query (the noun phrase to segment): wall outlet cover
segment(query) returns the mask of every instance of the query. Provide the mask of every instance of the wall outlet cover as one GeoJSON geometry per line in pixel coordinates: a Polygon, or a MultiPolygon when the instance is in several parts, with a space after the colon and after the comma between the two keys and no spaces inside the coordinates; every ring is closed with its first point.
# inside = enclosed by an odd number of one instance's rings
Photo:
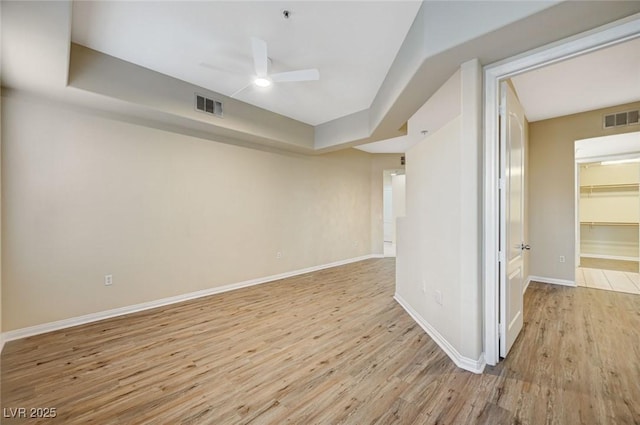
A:
{"type": "Polygon", "coordinates": [[[435,300],[439,305],[443,305],[443,301],[442,292],[438,290],[436,290],[435,293],[435,300]]]}

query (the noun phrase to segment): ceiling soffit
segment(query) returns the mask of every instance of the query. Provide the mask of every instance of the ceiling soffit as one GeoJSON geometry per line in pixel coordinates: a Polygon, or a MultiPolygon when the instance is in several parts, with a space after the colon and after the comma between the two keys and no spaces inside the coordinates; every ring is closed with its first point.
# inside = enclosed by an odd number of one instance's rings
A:
{"type": "MultiPolygon", "coordinates": [[[[71,8],[71,2],[2,2],[2,23],[3,49],[2,78],[3,86],[19,90],[32,90],[61,101],[84,103],[94,108],[108,107],[100,99],[111,98],[120,99],[128,112],[145,116],[146,122],[157,122],[159,126],[170,116],[178,117],[182,122],[173,128],[198,128],[198,132],[227,133],[231,139],[246,140],[259,144],[274,145],[280,149],[320,153],[390,138],[405,134],[407,121],[449,78],[467,60],[478,57],[484,65],[593,28],[640,11],[640,2],[565,2],[522,18],[517,16],[531,11],[513,9],[514,13],[503,17],[497,28],[483,34],[467,33],[468,40],[441,50],[425,47],[430,39],[428,7],[431,1],[423,4],[397,56],[370,107],[362,111],[314,127],[211,91],[205,91],[212,96],[220,96],[225,104],[225,116],[217,121],[204,119],[193,112],[193,96],[198,87],[160,74],[125,62],[114,65],[119,60],[100,54],[83,61],[76,61],[79,56],[72,52],[70,68],[69,54],[62,51],[60,46],[66,46],[69,52],[71,8]],[[98,69],[98,63],[107,62],[124,73],[117,79],[98,69]],[[32,37],[24,38],[24,30],[34,31],[32,37]],[[128,72],[139,76],[129,81],[128,72]],[[70,85],[59,84],[68,79],[70,85]],[[53,48],[58,54],[48,54],[53,48]],[[171,79],[161,84],[162,78],[171,79]],[[92,92],[101,96],[90,96],[92,92]]],[[[502,3],[505,7],[518,2],[502,3]]],[[[482,32],[488,28],[475,28],[482,32]]]]}

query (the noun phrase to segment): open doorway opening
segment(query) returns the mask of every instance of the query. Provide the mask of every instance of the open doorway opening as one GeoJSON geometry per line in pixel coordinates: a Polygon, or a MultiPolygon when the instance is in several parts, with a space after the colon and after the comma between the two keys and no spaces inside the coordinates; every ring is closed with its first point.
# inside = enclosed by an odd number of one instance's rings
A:
{"type": "Polygon", "coordinates": [[[383,171],[383,223],[384,229],[383,233],[384,253],[385,257],[396,257],[396,245],[397,237],[396,226],[397,218],[405,216],[405,204],[406,180],[405,171],[402,169],[392,169],[383,171]]]}
{"type": "Polygon", "coordinates": [[[576,270],[575,281],[578,286],[636,294],[640,294],[640,163],[640,132],[623,134],[575,141],[576,159],[576,270]]]}
{"type": "MultiPolygon", "coordinates": [[[[624,105],[636,99],[611,100],[611,83],[624,81],[620,77],[605,78],[588,70],[616,70],[611,64],[622,64],[624,60],[606,60],[602,66],[589,65],[577,59],[590,60],[595,52],[618,53],[617,46],[629,47],[640,39],[640,20],[632,18],[606,27],[485,67],[484,84],[484,204],[483,236],[484,308],[484,353],[487,364],[494,365],[499,361],[500,327],[500,310],[505,296],[500,292],[501,262],[504,255],[500,243],[505,216],[500,214],[500,198],[503,185],[499,135],[500,85],[502,81],[524,75],[548,78],[543,69],[559,71],[561,65],[571,63],[574,70],[557,78],[552,78],[547,91],[540,90],[541,85],[530,79],[533,97],[547,110],[560,105],[564,99],[579,104],[580,108],[585,106],[585,101],[578,102],[578,94],[585,94],[590,100],[607,98],[610,102],[606,105],[591,104],[587,109],[555,111],[553,116],[537,117],[529,116],[532,109],[528,106],[526,96],[522,96],[522,84],[514,83],[530,124],[529,141],[541,140],[537,151],[545,169],[539,169],[537,184],[529,179],[529,210],[534,203],[539,209],[530,213],[530,228],[531,246],[538,253],[536,261],[531,255],[529,280],[576,286],[570,279],[575,275],[574,252],[572,193],[575,188],[572,173],[573,153],[571,148],[567,149],[564,136],[557,128],[538,126],[535,136],[530,125],[535,122],[552,123],[551,118],[577,114],[581,111],[593,111],[613,105],[624,105]],[[581,76],[594,76],[608,84],[591,83],[582,89],[568,89],[569,83],[582,82],[581,76]],[[539,231],[537,225],[562,225],[563,232],[547,227],[539,231]],[[533,235],[540,235],[544,240],[533,241],[533,235]],[[602,91],[595,95],[594,87],[603,87],[602,91]],[[557,169],[550,170],[548,165],[558,163],[557,169]],[[568,157],[568,167],[559,164],[568,157]],[[569,193],[562,197],[562,190],[569,193]],[[541,206],[551,204],[547,209],[541,206]]],[[[565,138],[571,144],[589,129],[601,130],[600,117],[596,115],[591,124],[578,127],[577,137],[565,138]]],[[[629,94],[629,84],[624,84],[619,93],[629,94]]],[[[529,156],[529,168],[532,172],[533,147],[529,156]]]]}

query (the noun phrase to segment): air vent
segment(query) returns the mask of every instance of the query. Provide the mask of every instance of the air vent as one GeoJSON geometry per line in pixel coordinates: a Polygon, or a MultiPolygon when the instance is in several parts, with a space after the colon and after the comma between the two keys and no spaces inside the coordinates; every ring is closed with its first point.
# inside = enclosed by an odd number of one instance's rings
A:
{"type": "Polygon", "coordinates": [[[221,117],[223,116],[223,106],[222,102],[211,99],[196,93],[195,96],[195,109],[198,111],[221,117]]]}
{"type": "Polygon", "coordinates": [[[635,125],[639,124],[639,120],[640,110],[634,110],[632,111],[621,112],[604,116],[604,120],[603,121],[605,129],[608,128],[631,125],[635,125]]]}

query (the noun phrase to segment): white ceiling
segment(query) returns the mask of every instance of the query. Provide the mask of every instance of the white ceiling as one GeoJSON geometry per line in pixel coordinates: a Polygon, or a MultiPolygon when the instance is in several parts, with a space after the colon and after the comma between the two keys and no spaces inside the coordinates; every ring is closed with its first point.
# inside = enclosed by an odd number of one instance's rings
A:
{"type": "MultiPolygon", "coordinates": [[[[217,2],[168,2],[153,0],[138,2],[88,2],[63,0],[55,1],[2,1],[0,81],[4,96],[22,92],[134,121],[138,120],[161,129],[222,142],[260,148],[322,153],[398,136],[409,118],[437,92],[462,63],[477,57],[483,65],[492,63],[626,17],[637,23],[640,2],[505,2],[483,1],[472,2],[426,1],[419,3],[344,0],[336,2],[291,0],[292,18],[306,16],[305,29],[277,24],[284,2],[259,1],[217,2]],[[250,38],[253,34],[270,42],[274,70],[317,66],[323,76],[334,65],[346,68],[332,89],[313,89],[315,83],[300,83],[294,98],[291,87],[282,86],[261,94],[261,100],[275,103],[260,109],[241,100],[225,98],[225,119],[205,119],[193,110],[193,92],[212,82],[225,83],[231,79],[227,71],[218,70],[221,76],[214,80],[200,57],[185,63],[184,52],[206,48],[216,70],[222,62],[251,69],[250,38]],[[352,63],[353,55],[345,53],[337,65],[323,55],[324,46],[343,46],[357,38],[372,64],[381,64],[377,48],[389,40],[387,17],[397,22],[395,11],[412,5],[419,10],[411,27],[395,24],[402,45],[390,67],[381,70],[374,96],[360,112],[342,116],[354,104],[356,83],[373,82],[373,66],[352,63]],[[158,48],[171,52],[168,64],[201,76],[205,83],[183,82],[163,72],[148,71],[135,65],[159,57],[158,48]],[[122,60],[70,44],[72,28],[77,42],[81,32],[109,45],[114,44],[135,57],[122,60]],[[315,126],[270,112],[294,103],[291,115],[301,120],[297,113],[317,113],[326,105],[338,118],[315,126]],[[214,19],[206,13],[217,15],[218,31],[226,34],[212,41],[203,41],[214,19]],[[316,28],[301,46],[297,33],[306,34],[306,25],[316,28]],[[227,31],[236,34],[231,43],[225,39],[227,31]],[[277,18],[268,18],[267,9],[276,13],[277,18]],[[107,34],[113,44],[96,35],[107,34]],[[302,56],[313,60],[313,64],[299,60],[302,56]],[[323,56],[326,66],[313,58],[323,56]],[[296,56],[285,61],[280,54],[296,56]],[[354,35],[348,28],[359,29],[354,35]]],[[[424,128],[437,131],[430,113],[415,126],[407,125],[409,132],[424,128]]],[[[555,102],[554,96],[546,96],[547,101],[555,102]]],[[[432,113],[442,112],[437,104],[432,113]]],[[[327,119],[316,116],[314,123],[327,119]]]]}
{"type": "Polygon", "coordinates": [[[633,40],[538,69],[513,77],[512,81],[526,113],[527,119],[531,122],[628,103],[640,100],[640,37],[633,40]]]}
{"type": "MultiPolygon", "coordinates": [[[[515,76],[512,80],[529,122],[533,122],[632,102],[640,101],[640,37],[632,40],[515,76]]],[[[446,123],[441,117],[451,117],[452,103],[456,95],[449,80],[449,88],[442,87],[412,118],[432,133],[446,123]],[[442,95],[449,92],[447,96],[442,95]]],[[[409,135],[358,146],[358,149],[372,153],[396,153],[405,152],[418,141],[423,139],[411,134],[412,130],[409,124],[409,135]]]]}
{"type": "Polygon", "coordinates": [[[636,132],[614,135],[578,140],[575,143],[575,159],[583,163],[587,160],[597,158],[598,161],[604,158],[611,159],[616,159],[619,157],[625,157],[631,154],[636,154],[640,153],[640,130],[636,132]]]}
{"type": "Polygon", "coordinates": [[[255,36],[266,40],[272,62],[270,73],[310,68],[320,69],[320,81],[287,83],[280,83],[266,89],[250,87],[235,96],[240,100],[312,125],[317,125],[370,107],[421,5],[421,1],[365,1],[343,2],[299,1],[291,2],[271,1],[249,2],[242,1],[178,2],[149,1],[145,2],[94,1],[75,1],[73,5],[72,41],[93,49],[228,96],[251,82],[253,74],[250,37],[255,36]],[[291,11],[290,19],[285,20],[282,15],[284,8],[291,11]]]}
{"type": "Polygon", "coordinates": [[[419,142],[430,136],[461,113],[461,78],[459,69],[448,79],[408,121],[407,135],[355,147],[363,151],[376,154],[381,153],[403,153],[419,142]]]}

